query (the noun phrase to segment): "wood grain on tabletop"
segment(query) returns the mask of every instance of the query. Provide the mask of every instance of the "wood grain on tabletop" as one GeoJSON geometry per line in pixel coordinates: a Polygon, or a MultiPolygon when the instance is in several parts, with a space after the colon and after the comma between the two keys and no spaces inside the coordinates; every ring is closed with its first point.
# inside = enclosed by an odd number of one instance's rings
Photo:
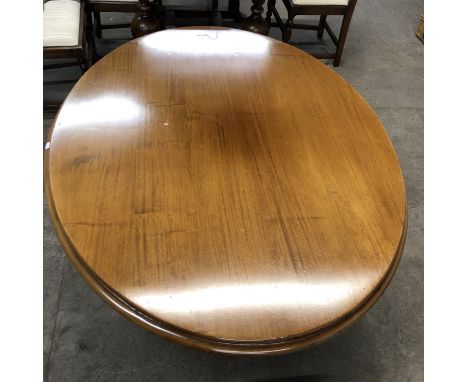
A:
{"type": "Polygon", "coordinates": [[[47,188],[52,214],[60,238],[71,259],[94,289],[120,312],[147,329],[186,344],[215,351],[258,354],[290,351],[319,342],[345,327],[367,310],[382,292],[394,271],[402,251],[406,229],[406,204],[404,182],[396,154],[380,121],[365,100],[343,79],[325,65],[300,50],[273,39],[243,31],[215,29],[175,29],[149,35],[121,46],[92,67],[74,87],[57,117],[46,154],[47,188]]]}

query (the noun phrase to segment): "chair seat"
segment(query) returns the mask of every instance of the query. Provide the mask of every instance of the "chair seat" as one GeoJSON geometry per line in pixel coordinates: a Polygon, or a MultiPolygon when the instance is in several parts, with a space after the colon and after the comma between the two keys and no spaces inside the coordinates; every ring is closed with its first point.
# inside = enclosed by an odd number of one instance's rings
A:
{"type": "Polygon", "coordinates": [[[296,5],[339,5],[344,6],[348,5],[348,0],[292,0],[292,2],[296,5]]]}
{"type": "Polygon", "coordinates": [[[79,42],[80,14],[80,2],[73,0],[52,0],[44,3],[43,16],[43,47],[52,47],[56,46],[65,47],[77,46],[79,42]]]}

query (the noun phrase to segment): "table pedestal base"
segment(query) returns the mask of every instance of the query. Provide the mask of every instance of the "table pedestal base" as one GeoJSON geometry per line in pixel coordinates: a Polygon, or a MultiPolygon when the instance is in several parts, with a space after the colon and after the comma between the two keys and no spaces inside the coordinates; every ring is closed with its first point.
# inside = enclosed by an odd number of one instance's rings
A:
{"type": "Polygon", "coordinates": [[[148,0],[139,0],[138,11],[134,17],[131,23],[131,30],[133,37],[137,38],[147,34],[162,30],[164,29],[162,21],[160,17],[161,4],[161,0],[155,0],[156,14],[154,15],[152,14],[151,9],[151,5],[148,0]]]}
{"type": "Polygon", "coordinates": [[[214,1],[211,7],[201,8],[189,8],[185,6],[163,6],[161,0],[154,0],[154,5],[150,4],[149,0],[138,0],[138,10],[133,19],[131,25],[131,29],[133,37],[138,37],[168,28],[176,27],[175,18],[189,18],[211,19],[213,25],[222,27],[224,19],[231,20],[235,23],[240,23],[244,18],[239,9],[239,0],[229,0],[227,9],[218,9],[218,1],[214,1]]]}
{"type": "Polygon", "coordinates": [[[268,35],[269,30],[269,26],[263,17],[262,14],[264,10],[263,5],[265,2],[265,0],[253,0],[253,4],[251,8],[251,12],[252,12],[250,16],[246,18],[242,24],[242,29],[253,32],[265,35],[268,35]]]}

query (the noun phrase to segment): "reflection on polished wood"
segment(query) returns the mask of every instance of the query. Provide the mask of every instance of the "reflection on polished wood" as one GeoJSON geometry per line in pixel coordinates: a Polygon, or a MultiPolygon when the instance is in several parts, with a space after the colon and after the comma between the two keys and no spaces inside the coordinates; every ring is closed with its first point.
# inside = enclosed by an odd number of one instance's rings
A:
{"type": "Polygon", "coordinates": [[[214,29],[174,29],[149,35],[123,45],[94,65],[74,87],[57,117],[46,155],[46,186],[51,212],[60,240],[73,263],[92,287],[119,312],[150,331],[195,347],[226,353],[265,354],[287,352],[315,344],[338,332],[364,313],[382,293],[398,265],[406,233],[406,202],[403,178],[395,152],[378,118],[361,96],[344,80],[321,62],[293,47],[266,37],[241,30],[214,29]]]}

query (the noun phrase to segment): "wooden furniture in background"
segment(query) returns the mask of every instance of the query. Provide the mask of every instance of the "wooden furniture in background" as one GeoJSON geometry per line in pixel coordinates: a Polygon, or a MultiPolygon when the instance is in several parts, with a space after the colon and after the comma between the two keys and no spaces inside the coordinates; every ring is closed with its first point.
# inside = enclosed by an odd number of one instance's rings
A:
{"type": "Polygon", "coordinates": [[[317,30],[317,36],[322,39],[325,29],[336,47],[335,52],[330,54],[313,54],[317,58],[326,58],[333,59],[333,66],[339,66],[350,23],[357,0],[282,0],[286,7],[288,14],[286,22],[283,22],[275,6],[277,0],[268,0],[268,9],[266,17],[266,22],[272,26],[278,26],[282,32],[282,38],[285,43],[291,39],[292,29],[296,29],[317,30]],[[320,19],[319,24],[315,25],[305,24],[293,24],[294,18],[300,15],[320,15],[320,19]],[[334,33],[327,21],[327,15],[342,15],[343,19],[338,37],[334,33]],[[273,13],[277,24],[271,24],[271,18],[273,13]]]}
{"type": "Polygon", "coordinates": [[[242,29],[252,32],[257,33],[264,35],[268,35],[269,29],[269,24],[265,20],[262,15],[264,8],[263,6],[266,0],[252,0],[251,13],[242,23],[242,29]]]}
{"type": "Polygon", "coordinates": [[[52,69],[62,67],[79,65],[84,72],[91,64],[91,53],[87,41],[88,34],[86,32],[88,23],[85,14],[84,4],[73,0],[49,0],[43,4],[43,59],[74,59],[70,62],[63,62],[44,65],[44,69],[52,69]]]}
{"type": "Polygon", "coordinates": [[[227,6],[220,6],[220,5],[218,0],[207,1],[204,1],[209,5],[191,6],[186,6],[183,1],[180,1],[180,5],[166,5],[164,8],[164,15],[167,27],[174,27],[178,24],[177,20],[183,20],[186,22],[193,19],[195,23],[206,23],[207,21],[214,26],[222,26],[226,23],[235,24],[239,23],[243,17],[240,11],[240,0],[227,0],[227,6]]]}
{"type": "Polygon", "coordinates": [[[45,153],[45,174],[48,205],[59,238],[71,261],[94,290],[117,311],[149,331],[193,347],[229,354],[271,354],[288,352],[318,343],[343,330],[369,309],[384,291],[397,268],[404,245],[406,230],[406,200],[403,178],[395,151],[378,117],[358,92],[326,65],[296,48],[261,35],[221,28],[168,29],[122,45],[93,66],[71,91],[56,119],[45,153]]]}
{"type": "Polygon", "coordinates": [[[163,29],[163,23],[161,17],[162,0],[146,0],[142,1],[136,0],[87,0],[88,6],[94,17],[94,30],[95,36],[99,38],[102,37],[102,29],[126,28],[130,26],[129,24],[101,24],[101,12],[138,13],[138,17],[135,17],[135,25],[132,26],[132,30],[139,27],[139,23],[143,23],[153,32],[163,29]]]}
{"type": "Polygon", "coordinates": [[[166,5],[163,3],[156,13],[152,9],[149,5],[147,0],[139,0],[139,10],[132,22],[132,33],[134,37],[138,37],[163,29],[166,27],[171,28],[176,25],[176,19],[181,18],[185,19],[210,20],[212,25],[222,26],[224,20],[230,20],[238,23],[242,19],[242,15],[239,8],[240,7],[239,0],[229,0],[226,8],[220,8],[218,0],[211,0],[209,6],[201,7],[186,6],[183,1],[178,5],[166,5]],[[156,25],[156,20],[163,20],[156,25]]]}
{"type": "Polygon", "coordinates": [[[157,7],[156,12],[152,12],[150,1],[148,0],[138,0],[138,11],[132,20],[131,25],[131,29],[133,37],[138,37],[164,29],[164,25],[161,16],[161,8],[162,0],[156,0],[158,4],[157,7]]]}

